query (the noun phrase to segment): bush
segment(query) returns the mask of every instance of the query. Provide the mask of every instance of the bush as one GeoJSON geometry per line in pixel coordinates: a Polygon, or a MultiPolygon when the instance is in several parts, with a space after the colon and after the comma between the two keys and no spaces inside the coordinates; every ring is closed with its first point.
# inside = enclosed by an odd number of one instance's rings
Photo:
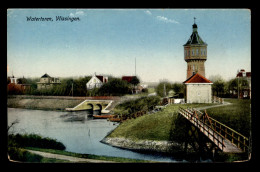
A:
{"type": "Polygon", "coordinates": [[[23,149],[15,147],[8,147],[8,155],[9,155],[11,160],[19,161],[30,162],[42,162],[40,161],[44,158],[42,156],[33,154],[23,149]]]}
{"type": "Polygon", "coordinates": [[[17,135],[10,134],[12,135],[8,135],[8,146],[23,147],[21,148],[28,147],[34,147],[50,149],[65,150],[66,147],[62,144],[62,143],[50,138],[42,137],[38,135],[34,134],[28,134],[30,135],[24,134],[26,135],[16,134],[17,135]]]}
{"type": "Polygon", "coordinates": [[[118,105],[114,108],[114,112],[119,115],[126,115],[126,116],[139,111],[148,111],[154,109],[155,106],[159,104],[160,100],[160,97],[158,96],[151,96],[149,97],[142,97],[138,99],[134,100],[127,101],[118,105]]]}

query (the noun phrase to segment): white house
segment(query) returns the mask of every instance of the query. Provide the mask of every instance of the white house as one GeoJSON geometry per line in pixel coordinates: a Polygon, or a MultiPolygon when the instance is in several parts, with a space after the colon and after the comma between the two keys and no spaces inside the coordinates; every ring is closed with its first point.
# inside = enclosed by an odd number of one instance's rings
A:
{"type": "Polygon", "coordinates": [[[90,80],[88,81],[86,85],[88,91],[89,90],[95,88],[100,88],[103,84],[108,82],[108,77],[98,75],[94,74],[90,80]]]}
{"type": "Polygon", "coordinates": [[[186,91],[185,92],[185,97],[186,103],[212,103],[212,82],[204,77],[198,73],[197,73],[195,74],[194,74],[184,82],[186,91]]]}

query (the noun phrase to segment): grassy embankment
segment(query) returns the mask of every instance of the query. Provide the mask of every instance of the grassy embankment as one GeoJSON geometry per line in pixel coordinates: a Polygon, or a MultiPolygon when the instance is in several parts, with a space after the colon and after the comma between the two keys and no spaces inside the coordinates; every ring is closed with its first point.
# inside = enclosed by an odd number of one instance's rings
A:
{"type": "Polygon", "coordinates": [[[235,99],[225,99],[226,102],[229,102],[233,104],[225,106],[207,109],[207,113],[213,118],[221,122],[240,133],[245,136],[249,138],[250,134],[251,124],[251,100],[235,99]]]}
{"type": "MultiPolygon", "coordinates": [[[[121,124],[111,133],[106,137],[118,137],[130,139],[135,140],[161,140],[174,141],[181,142],[186,141],[184,130],[185,121],[179,116],[177,112],[179,107],[185,108],[190,107],[201,107],[213,104],[174,104],[168,106],[163,110],[156,113],[150,115],[146,115],[135,119],[128,120],[121,124]]],[[[224,106],[211,108],[206,110],[209,115],[219,121],[246,136],[248,138],[251,126],[250,122],[251,114],[250,103],[251,105],[251,100],[226,99],[224,100],[233,104],[224,106]]],[[[244,158],[240,156],[232,154],[220,154],[220,160],[229,161],[240,160],[244,158]]]]}
{"type": "Polygon", "coordinates": [[[168,106],[164,109],[163,110],[153,114],[147,115],[142,116],[135,119],[128,120],[119,125],[108,137],[119,137],[128,138],[134,140],[144,139],[145,140],[171,140],[172,138],[171,139],[172,134],[171,133],[174,128],[175,123],[174,122],[178,115],[177,111],[178,111],[179,107],[185,108],[189,107],[193,107],[193,108],[206,106],[211,104],[173,104],[168,106]]]}

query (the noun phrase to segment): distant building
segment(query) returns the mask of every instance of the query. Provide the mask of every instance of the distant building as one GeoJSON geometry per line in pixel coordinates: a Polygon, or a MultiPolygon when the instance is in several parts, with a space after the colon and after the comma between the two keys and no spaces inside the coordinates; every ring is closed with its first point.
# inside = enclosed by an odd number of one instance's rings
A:
{"type": "Polygon", "coordinates": [[[186,103],[212,103],[212,82],[204,77],[198,73],[194,74],[189,78],[185,81],[183,82],[185,85],[185,93],[184,98],[185,96],[186,103]]]}
{"type": "MultiPolygon", "coordinates": [[[[141,85],[139,84],[132,87],[132,93],[138,93],[143,92],[141,91],[145,88],[141,85]]],[[[126,81],[131,84],[132,84],[132,81],[134,77],[137,77],[135,76],[122,76],[122,80],[126,81]]]]}
{"type": "Polygon", "coordinates": [[[11,81],[10,82],[7,86],[7,90],[9,94],[18,94],[23,93],[28,90],[30,90],[31,86],[31,84],[29,84],[21,83],[21,79],[16,78],[16,77],[13,76],[11,77],[6,78],[11,81]],[[19,81],[20,79],[20,83],[19,81]]]}
{"type": "Polygon", "coordinates": [[[94,74],[90,80],[88,81],[86,85],[88,91],[89,90],[95,88],[100,88],[103,84],[108,82],[108,77],[94,74]]]}
{"type": "Polygon", "coordinates": [[[243,69],[241,69],[237,74],[236,78],[242,78],[247,80],[249,86],[248,87],[244,87],[244,86],[240,88],[239,89],[240,93],[239,94],[239,98],[251,98],[251,72],[247,72],[243,69]]]}
{"type": "Polygon", "coordinates": [[[50,77],[47,73],[45,74],[41,77],[39,82],[37,82],[37,89],[48,89],[53,87],[54,85],[61,84],[60,80],[59,79],[59,78],[50,77]]]}
{"type": "Polygon", "coordinates": [[[18,84],[18,78],[17,78],[13,76],[11,77],[10,78],[10,83],[14,84],[18,84]]]}
{"type": "Polygon", "coordinates": [[[122,76],[122,80],[127,81],[128,83],[132,83],[131,82],[134,77],[135,76],[122,76]]]}

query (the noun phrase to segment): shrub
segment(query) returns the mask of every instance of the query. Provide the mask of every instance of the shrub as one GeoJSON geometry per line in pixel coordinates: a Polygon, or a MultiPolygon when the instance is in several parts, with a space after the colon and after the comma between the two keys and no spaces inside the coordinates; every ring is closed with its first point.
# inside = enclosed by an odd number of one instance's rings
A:
{"type": "Polygon", "coordinates": [[[16,134],[17,135],[10,134],[12,135],[8,135],[8,146],[25,147],[36,147],[41,148],[52,149],[65,150],[65,146],[60,142],[57,141],[57,140],[46,137],[42,137],[38,135],[34,134],[24,134],[26,135],[16,134]]]}

